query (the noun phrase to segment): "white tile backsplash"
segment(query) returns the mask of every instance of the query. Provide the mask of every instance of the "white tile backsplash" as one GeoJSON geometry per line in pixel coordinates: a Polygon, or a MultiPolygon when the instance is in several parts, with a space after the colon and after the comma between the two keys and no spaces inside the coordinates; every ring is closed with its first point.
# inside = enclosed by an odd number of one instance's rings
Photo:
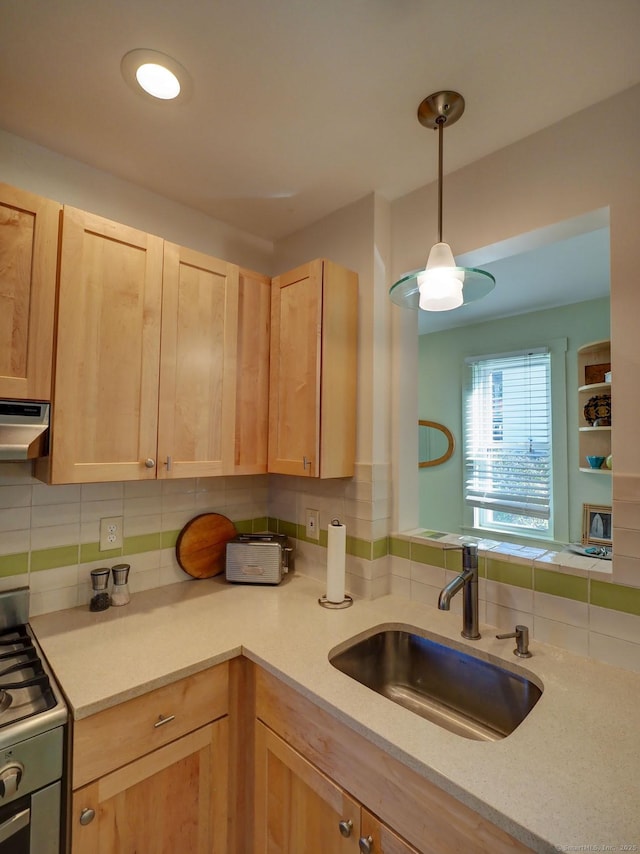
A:
{"type": "Polygon", "coordinates": [[[535,615],[574,626],[587,628],[589,624],[589,612],[587,603],[564,598],[536,591],[534,595],[534,611],[535,615]]]}
{"type": "Polygon", "coordinates": [[[17,530],[22,529],[27,529],[30,527],[31,511],[31,507],[18,507],[14,508],[6,508],[0,509],[0,532],[17,530]]]}
{"type": "Polygon", "coordinates": [[[629,641],[600,634],[596,632],[591,632],[589,638],[589,652],[590,656],[600,661],[640,673],[640,645],[629,641]]]}
{"type": "Polygon", "coordinates": [[[640,644],[640,616],[590,605],[589,610],[591,631],[604,635],[640,644]]]}
{"type": "Polygon", "coordinates": [[[583,656],[587,656],[589,649],[589,631],[585,628],[581,628],[539,616],[535,616],[533,620],[533,635],[536,641],[553,645],[583,656]]]}

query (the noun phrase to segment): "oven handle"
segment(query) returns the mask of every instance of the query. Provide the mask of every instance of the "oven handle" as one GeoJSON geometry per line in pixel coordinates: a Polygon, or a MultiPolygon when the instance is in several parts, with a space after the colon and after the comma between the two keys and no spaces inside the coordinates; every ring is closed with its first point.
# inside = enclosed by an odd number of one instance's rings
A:
{"type": "Polygon", "coordinates": [[[5,842],[21,830],[29,825],[31,808],[27,808],[13,816],[5,822],[0,825],[0,843],[5,842]]]}

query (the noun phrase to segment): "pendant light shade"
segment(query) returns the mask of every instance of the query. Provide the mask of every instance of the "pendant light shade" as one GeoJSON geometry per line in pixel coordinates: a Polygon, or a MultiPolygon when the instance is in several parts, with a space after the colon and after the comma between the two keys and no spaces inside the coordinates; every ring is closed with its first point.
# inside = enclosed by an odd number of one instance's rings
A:
{"type": "Polygon", "coordinates": [[[443,133],[445,124],[454,124],[464,111],[464,99],[456,92],[444,91],[432,94],[422,101],[418,109],[418,119],[424,126],[438,130],[439,139],[438,188],[438,221],[439,241],[431,248],[425,268],[405,274],[390,289],[389,293],[391,301],[402,307],[430,311],[446,311],[454,309],[485,296],[495,287],[495,279],[491,274],[482,270],[457,266],[449,245],[442,240],[443,156],[443,133]]]}

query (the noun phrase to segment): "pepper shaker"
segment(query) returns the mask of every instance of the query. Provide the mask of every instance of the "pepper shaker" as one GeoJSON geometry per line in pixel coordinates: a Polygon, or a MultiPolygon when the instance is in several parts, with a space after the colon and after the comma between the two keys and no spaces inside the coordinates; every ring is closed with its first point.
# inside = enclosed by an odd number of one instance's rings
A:
{"type": "Polygon", "coordinates": [[[92,587],[94,592],[90,602],[90,611],[102,611],[108,609],[111,603],[111,600],[107,589],[111,570],[107,567],[90,570],[92,587]]]}

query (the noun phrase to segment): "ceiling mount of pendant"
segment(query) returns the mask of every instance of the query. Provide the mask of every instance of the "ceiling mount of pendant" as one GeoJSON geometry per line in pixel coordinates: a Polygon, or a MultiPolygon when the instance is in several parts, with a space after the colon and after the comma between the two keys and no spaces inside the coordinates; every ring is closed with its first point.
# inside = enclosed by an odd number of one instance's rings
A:
{"type": "Polygon", "coordinates": [[[465,104],[463,96],[454,91],[447,90],[434,93],[425,98],[420,104],[417,111],[418,122],[425,127],[435,130],[442,124],[449,126],[455,123],[464,114],[465,104]]]}

